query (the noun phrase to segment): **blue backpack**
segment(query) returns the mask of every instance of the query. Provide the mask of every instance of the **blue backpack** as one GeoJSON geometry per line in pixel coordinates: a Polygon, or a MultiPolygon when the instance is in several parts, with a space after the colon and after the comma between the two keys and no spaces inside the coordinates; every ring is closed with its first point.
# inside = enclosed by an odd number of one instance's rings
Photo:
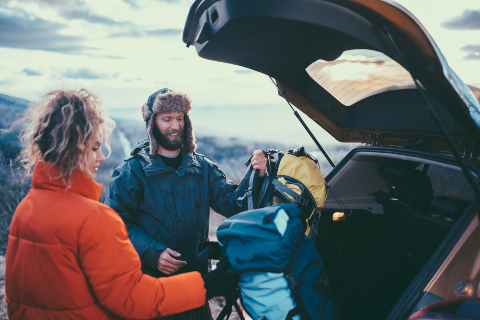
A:
{"type": "Polygon", "coordinates": [[[331,289],[321,260],[311,240],[304,235],[305,227],[301,217],[301,211],[293,204],[282,204],[240,213],[224,221],[217,230],[217,236],[223,255],[227,258],[231,265],[228,273],[239,277],[240,298],[245,309],[253,320],[263,319],[268,320],[290,319],[315,320],[319,319],[332,320],[339,318],[339,312],[330,300],[331,289]]]}

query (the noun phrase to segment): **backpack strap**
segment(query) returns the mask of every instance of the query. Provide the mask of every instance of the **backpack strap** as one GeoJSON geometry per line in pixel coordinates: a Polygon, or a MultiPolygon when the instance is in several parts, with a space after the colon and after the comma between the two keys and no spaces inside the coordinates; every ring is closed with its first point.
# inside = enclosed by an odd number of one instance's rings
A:
{"type": "Polygon", "coordinates": [[[245,196],[247,199],[247,206],[248,210],[252,210],[256,208],[254,208],[253,196],[253,192],[254,184],[256,177],[258,177],[259,170],[257,169],[254,170],[252,165],[250,165],[251,171],[252,171],[250,175],[249,181],[249,185],[246,193],[245,196]]]}
{"type": "Polygon", "coordinates": [[[329,282],[325,279],[327,279],[326,274],[326,269],[325,265],[324,265],[321,272],[317,279],[313,284],[313,287],[314,291],[323,292],[326,297],[331,301],[332,301],[332,289],[329,282]]]}
{"type": "MultiPolygon", "coordinates": [[[[289,188],[285,185],[284,185],[276,179],[272,179],[272,183],[274,186],[275,190],[276,190],[281,194],[291,203],[297,206],[299,205],[307,207],[309,203],[309,201],[289,188]],[[290,199],[290,198],[291,196],[294,200],[290,199]],[[289,195],[290,197],[289,197],[285,195],[289,195]]],[[[302,186],[298,184],[292,183],[299,187],[303,195],[303,190],[304,190],[303,186],[302,186]]]]}
{"type": "Polygon", "coordinates": [[[315,209],[313,219],[308,237],[314,244],[315,246],[316,235],[317,237],[318,231],[318,225],[320,221],[320,209],[316,208],[315,209]]]}
{"type": "Polygon", "coordinates": [[[291,267],[293,260],[293,258],[299,245],[303,242],[305,235],[302,233],[297,240],[297,241],[287,264],[284,270],[284,273],[288,283],[292,295],[297,306],[296,306],[302,319],[303,320],[310,320],[310,316],[308,312],[302,297],[301,295],[300,286],[293,271],[291,267]]]}
{"type": "Polygon", "coordinates": [[[286,271],[290,271],[290,273],[286,274],[286,276],[289,286],[290,289],[295,302],[296,302],[297,307],[302,320],[310,320],[310,317],[302,297],[301,298],[300,285],[297,280],[294,273],[290,267],[290,269],[286,271]]]}
{"type": "Polygon", "coordinates": [[[253,167],[250,163],[248,171],[250,172],[248,188],[243,196],[238,198],[237,200],[238,202],[243,204],[245,199],[247,200],[247,210],[252,210],[257,208],[254,204],[253,193],[255,184],[258,179],[259,170],[257,169],[253,169],[253,167]]]}
{"type": "Polygon", "coordinates": [[[237,302],[237,299],[239,295],[239,290],[236,290],[233,294],[225,296],[226,300],[225,306],[224,307],[220,313],[217,318],[217,320],[224,320],[224,319],[228,320],[232,312],[232,307],[234,307],[238,315],[241,320],[245,320],[245,319],[241,310],[237,302]]]}
{"type": "Polygon", "coordinates": [[[296,307],[292,309],[291,309],[287,315],[285,320],[293,320],[293,317],[300,314],[299,313],[299,312],[297,307],[296,307]]]}

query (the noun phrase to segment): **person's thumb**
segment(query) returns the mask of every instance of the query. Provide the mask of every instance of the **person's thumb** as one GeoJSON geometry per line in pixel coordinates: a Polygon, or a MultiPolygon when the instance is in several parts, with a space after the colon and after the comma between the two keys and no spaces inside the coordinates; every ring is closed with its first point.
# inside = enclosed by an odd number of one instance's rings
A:
{"type": "Polygon", "coordinates": [[[168,253],[173,256],[178,257],[182,256],[181,255],[181,254],[169,248],[167,248],[167,253],[168,253]]]}

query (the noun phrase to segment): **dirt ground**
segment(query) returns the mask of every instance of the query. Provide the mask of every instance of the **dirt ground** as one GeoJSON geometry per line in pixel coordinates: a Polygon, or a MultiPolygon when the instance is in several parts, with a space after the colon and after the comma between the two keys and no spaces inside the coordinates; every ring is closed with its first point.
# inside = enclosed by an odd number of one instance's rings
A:
{"type": "Polygon", "coordinates": [[[5,257],[4,255],[0,255],[0,320],[8,319],[7,310],[6,300],[5,291],[5,257]]]}

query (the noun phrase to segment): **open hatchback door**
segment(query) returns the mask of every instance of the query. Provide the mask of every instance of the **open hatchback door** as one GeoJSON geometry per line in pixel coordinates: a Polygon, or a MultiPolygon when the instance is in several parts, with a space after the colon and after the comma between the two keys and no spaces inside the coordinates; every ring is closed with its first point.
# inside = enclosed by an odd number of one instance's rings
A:
{"type": "Polygon", "coordinates": [[[408,67],[420,82],[431,102],[460,150],[477,149],[480,130],[480,104],[469,88],[463,83],[449,67],[433,40],[415,17],[396,3],[389,1],[367,0],[336,1],[306,0],[291,1],[287,0],[229,0],[223,1],[207,0],[196,1],[191,8],[182,39],[188,45],[194,45],[200,57],[242,66],[265,74],[277,80],[287,99],[326,130],[339,141],[368,143],[373,145],[402,146],[409,140],[420,141],[423,150],[449,153],[448,147],[443,141],[440,132],[424,107],[425,103],[408,72],[408,67]],[[405,57],[409,67],[405,65],[385,31],[386,26],[405,57]]]}
{"type": "Polygon", "coordinates": [[[325,178],[326,183],[350,212],[343,221],[333,220],[335,213],[345,210],[329,195],[323,207],[315,245],[326,267],[337,306],[346,319],[480,319],[480,231],[478,185],[480,174],[480,102],[472,91],[450,68],[433,40],[417,19],[399,4],[384,0],[222,0],[197,0],[190,9],[182,40],[189,46],[193,45],[200,57],[241,66],[260,72],[274,79],[280,94],[339,141],[364,143],[364,147],[354,148],[325,178]]]}

